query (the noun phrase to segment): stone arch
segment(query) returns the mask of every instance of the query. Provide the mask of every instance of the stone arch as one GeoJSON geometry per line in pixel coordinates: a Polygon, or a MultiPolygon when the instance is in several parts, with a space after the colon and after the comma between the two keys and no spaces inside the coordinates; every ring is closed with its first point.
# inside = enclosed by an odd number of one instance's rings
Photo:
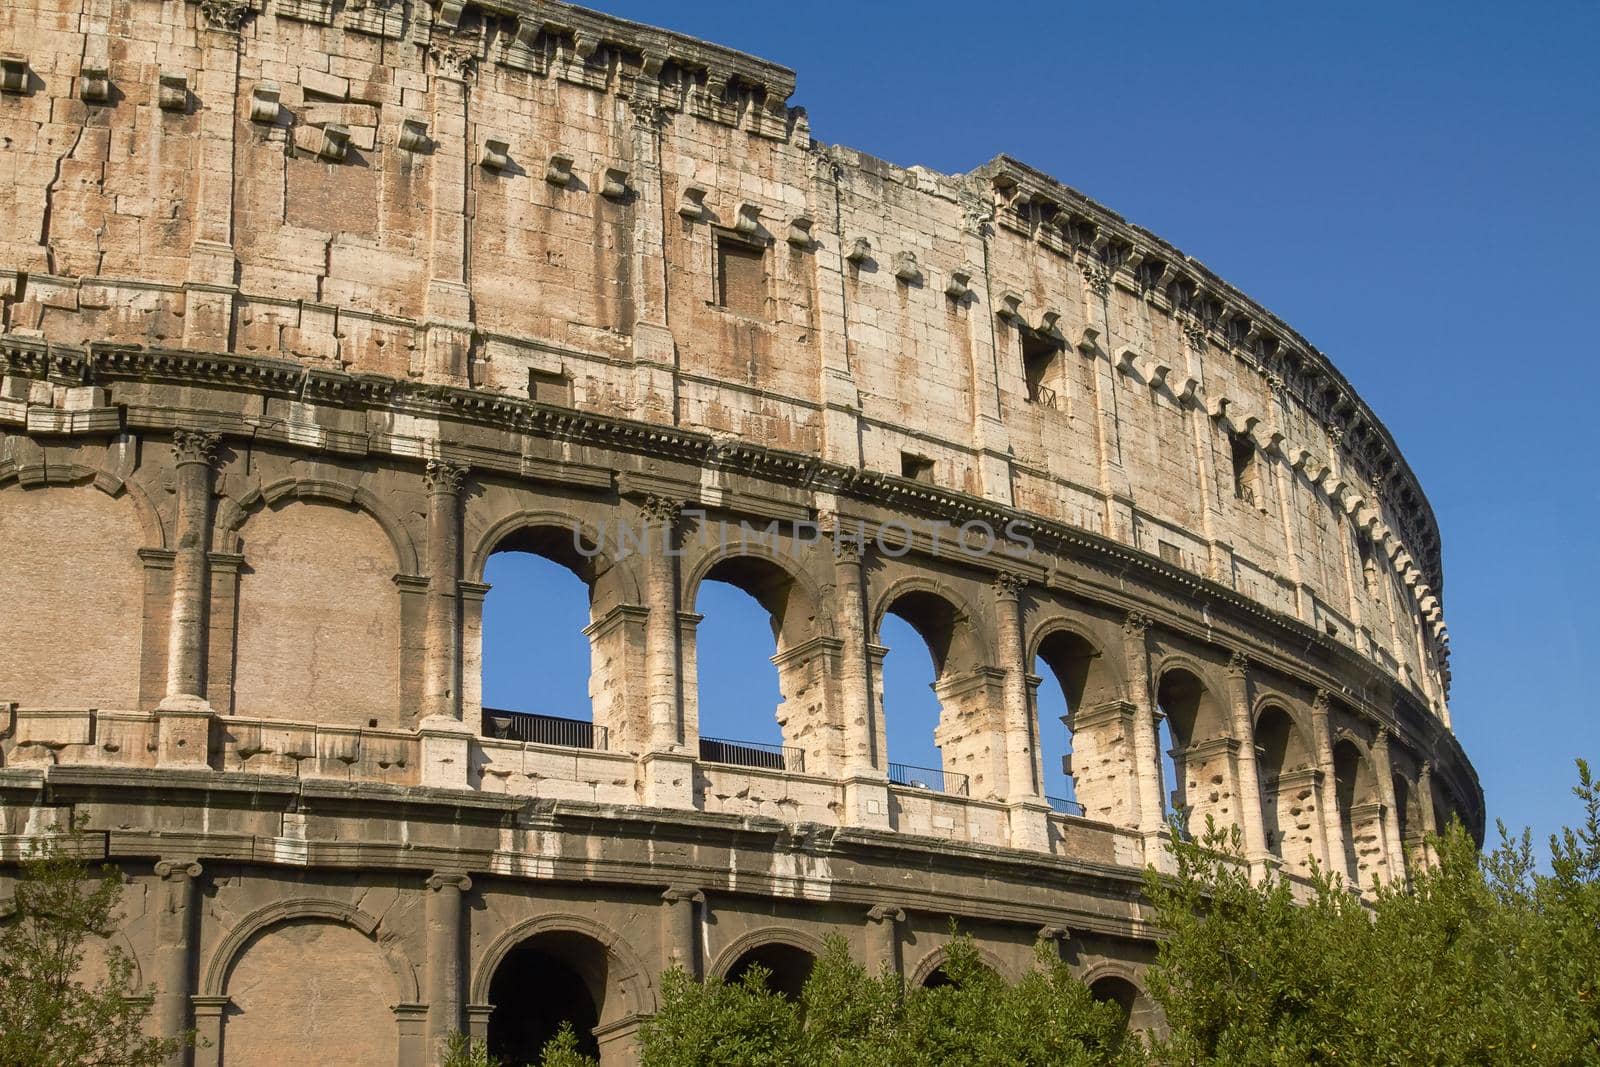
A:
{"type": "Polygon", "coordinates": [[[420,557],[414,539],[399,518],[373,493],[362,486],[326,479],[287,477],[263,484],[254,484],[237,498],[225,497],[218,507],[214,525],[213,543],[216,550],[231,553],[241,552],[244,526],[264,506],[275,507],[284,502],[296,500],[337,504],[356,508],[370,516],[383,531],[393,548],[398,574],[415,576],[421,573],[420,557]]]}
{"type": "Polygon", "coordinates": [[[1081,976],[1096,1001],[1115,1003],[1123,1010],[1126,1030],[1130,1032],[1144,1032],[1156,1029],[1159,1022],[1158,1009],[1148,995],[1135,969],[1119,961],[1104,961],[1092,967],[1081,976]]]}
{"type": "Polygon", "coordinates": [[[618,966],[618,972],[609,983],[622,992],[622,1002],[613,1007],[609,1002],[602,1009],[601,1024],[634,1015],[646,1015],[656,1010],[655,995],[649,972],[626,939],[601,923],[582,916],[568,913],[540,915],[523,921],[500,933],[486,948],[474,968],[470,985],[470,1003],[488,1004],[495,972],[517,946],[543,934],[562,933],[581,935],[600,946],[618,966]]]}
{"type": "Polygon", "coordinates": [[[893,611],[903,617],[926,641],[933,656],[936,670],[942,678],[974,670],[988,661],[982,634],[977,622],[978,616],[967,602],[946,583],[921,575],[909,575],[894,581],[873,602],[870,633],[876,640],[886,615],[893,611]]]}
{"type": "Polygon", "coordinates": [[[769,988],[793,1000],[798,1000],[815,963],[822,953],[823,945],[819,939],[798,931],[777,927],[769,927],[748,932],[735,939],[718,954],[710,971],[711,975],[731,982],[739,980],[750,965],[761,964],[770,971],[769,988]]]}
{"type": "MultiPolygon", "coordinates": [[[[707,581],[723,582],[743,592],[764,612],[773,640],[771,656],[779,698],[772,718],[742,730],[725,721],[716,728],[701,705],[702,683],[724,669],[736,670],[738,663],[723,664],[699,655],[698,626],[685,626],[683,636],[686,718],[697,725],[695,732],[724,734],[734,739],[753,738],[759,743],[771,739],[774,721],[788,750],[780,756],[758,748],[751,753],[761,764],[828,774],[841,758],[839,730],[834,729],[826,699],[837,646],[832,635],[833,625],[823,594],[798,562],[758,540],[747,539],[709,548],[686,569],[682,604],[685,610],[705,617],[709,610],[700,594],[707,581]]],[[[708,751],[707,758],[742,760],[742,749],[725,747],[708,751]]],[[[725,617],[713,616],[713,625],[725,617]]]]}
{"type": "Polygon", "coordinates": [[[1335,731],[1332,746],[1334,777],[1334,794],[1344,846],[1343,870],[1350,883],[1357,887],[1366,887],[1382,868],[1385,850],[1382,806],[1374,767],[1368,746],[1348,728],[1335,731]]]}
{"type": "MultiPolygon", "coordinates": [[[[873,642],[882,648],[881,634],[886,616],[892,613],[909,626],[925,645],[933,663],[933,691],[937,698],[937,719],[931,734],[940,754],[932,776],[917,768],[889,767],[892,780],[985,798],[1003,798],[1007,791],[1007,740],[1001,692],[1002,673],[988,664],[987,645],[977,625],[978,614],[946,584],[915,574],[893,583],[875,600],[871,615],[873,642]]],[[[900,734],[888,714],[900,705],[888,694],[880,661],[875,676],[878,735],[885,739],[885,751],[892,754],[898,739],[914,736],[903,722],[900,734]]],[[[897,809],[891,808],[891,825],[898,825],[897,809]]]]}
{"type": "Polygon", "coordinates": [[[1321,824],[1318,779],[1314,749],[1304,725],[1281,698],[1269,693],[1256,701],[1252,717],[1252,737],[1258,753],[1257,764],[1263,824],[1268,849],[1296,873],[1308,873],[1320,850],[1317,829],[1321,824]]]}
{"type": "MultiPolygon", "coordinates": [[[[637,699],[630,698],[630,685],[642,674],[634,658],[642,646],[643,611],[637,574],[607,553],[603,532],[569,512],[544,507],[513,510],[477,527],[464,561],[465,586],[462,599],[463,711],[467,720],[478,724],[484,704],[486,606],[492,611],[503,603],[489,601],[495,590],[485,582],[492,558],[501,553],[526,553],[556,565],[573,575],[585,590],[583,633],[588,647],[586,717],[603,730],[552,721],[544,712],[559,711],[556,719],[585,717],[564,709],[521,707],[522,711],[538,711],[531,717],[512,715],[513,736],[559,743],[585,742],[616,749],[631,749],[645,728],[637,699]]],[[[561,616],[580,614],[576,601],[566,600],[561,616]]],[[[568,592],[545,585],[539,591],[565,598],[568,592]]],[[[500,597],[517,592],[518,584],[502,585],[500,597]]],[[[482,720],[487,731],[497,732],[493,722],[482,720]]]]}
{"type": "Polygon", "coordinates": [[[1120,814],[1108,808],[1108,796],[1099,777],[1108,760],[1105,751],[1109,742],[1094,726],[1094,711],[1120,698],[1123,683],[1117,668],[1086,629],[1065,616],[1051,616],[1035,627],[1027,642],[1024,661],[1030,670],[1030,682],[1049,686],[1045,674],[1053,678],[1066,705],[1061,727],[1054,727],[1048,720],[1046,694],[1031,686],[1035,706],[1030,712],[1030,726],[1035,732],[1036,773],[1047,795],[1053,794],[1066,803],[1066,812],[1088,814],[1092,803],[1097,818],[1116,818],[1120,814]],[[1066,751],[1059,768],[1046,765],[1046,749],[1052,747],[1051,730],[1066,730],[1066,751]],[[1081,723],[1087,726],[1080,738],[1077,726],[1081,723]],[[1053,780],[1061,783],[1054,789],[1047,787],[1053,780]],[[1087,781],[1080,780],[1087,768],[1087,781]]]}
{"type": "MultiPolygon", "coordinates": [[[[923,988],[931,984],[939,984],[936,979],[949,957],[948,945],[940,945],[926,952],[907,974],[906,985],[909,989],[923,988]]],[[[974,945],[983,966],[1005,981],[1011,981],[1015,977],[997,954],[981,945],[974,945]]]]}
{"type": "Polygon", "coordinates": [[[1208,815],[1221,827],[1234,822],[1236,801],[1232,789],[1235,742],[1223,703],[1204,668],[1188,656],[1168,654],[1152,672],[1156,705],[1163,715],[1163,729],[1170,734],[1171,747],[1168,751],[1173,781],[1163,784],[1173,812],[1186,812],[1190,829],[1203,828],[1208,815]]]}
{"type": "Polygon", "coordinates": [[[393,568],[415,568],[414,551],[401,529],[357,489],[332,483],[285,479],[256,494],[234,542],[244,556],[238,590],[232,713],[254,717],[309,720],[336,726],[394,728],[403,726],[402,651],[406,645],[404,591],[393,568]],[[363,650],[359,657],[347,654],[352,647],[363,650]]]}
{"type": "Polygon", "coordinates": [[[147,586],[150,576],[139,555],[153,537],[160,544],[160,521],[141,492],[114,493],[80,475],[68,479],[59,468],[40,483],[6,485],[0,493],[0,587],[26,591],[27,610],[0,612],[0,700],[14,701],[25,707],[65,707],[134,710],[139,707],[145,633],[164,633],[164,627],[141,625],[152,607],[161,615],[150,623],[165,622],[165,602],[150,606],[147,586]]]}
{"type": "Polygon", "coordinates": [[[420,999],[420,988],[414,968],[391,940],[378,934],[380,920],[357,907],[340,901],[315,898],[303,898],[274,902],[251,913],[234,926],[214,951],[204,972],[200,988],[202,996],[219,997],[224,995],[228,978],[234,965],[254,938],[277,925],[301,921],[323,921],[347,926],[372,939],[383,953],[393,975],[396,1003],[415,1002],[420,999]]]}

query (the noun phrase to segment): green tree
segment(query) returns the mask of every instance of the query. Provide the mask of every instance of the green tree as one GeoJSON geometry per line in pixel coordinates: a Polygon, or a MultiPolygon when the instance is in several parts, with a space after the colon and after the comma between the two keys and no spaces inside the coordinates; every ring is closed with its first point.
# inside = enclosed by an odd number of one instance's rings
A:
{"type": "Polygon", "coordinates": [[[1513,841],[1501,826],[1499,847],[1483,856],[1459,823],[1429,844],[1437,860],[1414,871],[1410,888],[1375,885],[1364,903],[1337,879],[1315,872],[1308,887],[1273,875],[1252,882],[1242,861],[1238,831],[1208,830],[1196,843],[1172,838],[1176,877],[1147,873],[1146,889],[1166,936],[1149,979],[1150,994],[1165,1013],[1170,1033],[1150,1049],[1160,1062],[1199,1064],[1559,1064],[1600,1062],[1600,1021],[1595,1006],[1600,948],[1600,792],[1581,761],[1576,793],[1586,806],[1584,824],[1551,840],[1551,874],[1536,871],[1529,835],[1513,841]]]}
{"type": "Polygon", "coordinates": [[[106,941],[101,951],[105,972],[92,986],[85,984],[81,971],[91,939],[108,939],[113,932],[123,886],[119,870],[106,864],[93,873],[80,857],[88,837],[75,826],[70,834],[48,837],[22,864],[7,917],[0,918],[0,1063],[12,1067],[87,1067],[114,1064],[138,1067],[163,1063],[182,1043],[179,1039],[156,1040],[142,1032],[151,1003],[133,989],[134,963],[121,948],[106,941]]]}

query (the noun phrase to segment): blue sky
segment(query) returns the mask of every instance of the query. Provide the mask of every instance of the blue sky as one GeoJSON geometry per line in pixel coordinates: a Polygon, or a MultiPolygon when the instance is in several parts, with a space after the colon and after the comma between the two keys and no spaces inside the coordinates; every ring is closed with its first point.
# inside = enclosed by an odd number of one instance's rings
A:
{"type": "MultiPolygon", "coordinates": [[[[1575,817],[1573,757],[1600,759],[1596,661],[1600,489],[1593,478],[1600,311],[1600,4],[1147,4],[793,3],[761,5],[720,0],[673,5],[611,0],[605,11],[738,48],[794,68],[815,136],[903,164],[963,172],[1004,151],[1039,168],[1166,238],[1272,309],[1331,357],[1391,429],[1430,498],[1443,531],[1455,725],[1482,778],[1491,816],[1543,836],[1575,817]]],[[[702,661],[754,665],[704,678],[705,733],[762,740],[776,734],[766,708],[777,700],[769,631],[754,604],[726,586],[703,597],[702,661]]],[[[567,688],[522,654],[538,629],[574,642],[565,662],[586,663],[580,586],[572,620],[490,600],[513,646],[489,659],[489,696],[537,693],[536,704],[587,704],[581,675],[567,688]]],[[[887,708],[906,723],[890,754],[906,762],[937,762],[924,733],[932,668],[913,635],[888,630],[887,708]]]]}

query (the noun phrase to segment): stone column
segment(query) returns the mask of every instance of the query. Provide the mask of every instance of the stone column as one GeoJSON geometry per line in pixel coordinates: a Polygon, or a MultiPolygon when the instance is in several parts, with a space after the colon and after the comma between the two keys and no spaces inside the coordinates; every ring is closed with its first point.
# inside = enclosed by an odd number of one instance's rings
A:
{"type": "Polygon", "coordinates": [[[419,347],[420,366],[413,360],[413,370],[430,381],[462,386],[468,382],[472,311],[467,279],[468,209],[471,183],[479,146],[471,143],[472,127],[468,121],[469,84],[478,61],[478,45],[472,38],[451,36],[437,29],[427,49],[432,63],[428,97],[433,106],[430,135],[434,148],[428,159],[431,176],[430,232],[427,236],[428,278],[424,308],[423,344],[419,347]]]}
{"type": "Polygon", "coordinates": [[[230,1001],[228,996],[196,996],[191,998],[196,1034],[196,1040],[193,1055],[193,1067],[220,1067],[221,1061],[223,1019],[230,1001]]]}
{"type": "Polygon", "coordinates": [[[1372,756],[1374,773],[1377,778],[1378,794],[1384,808],[1383,821],[1383,836],[1386,868],[1390,882],[1405,882],[1406,871],[1398,819],[1397,801],[1394,789],[1393,773],[1390,755],[1390,734],[1387,729],[1379,728],[1372,744],[1372,756]]]}
{"type": "MultiPolygon", "coordinates": [[[[203,871],[199,862],[162,860],[155,865],[161,895],[157,920],[157,947],[154,953],[154,980],[156,987],[154,1019],[158,1035],[163,1039],[178,1037],[191,1027],[190,1017],[191,999],[194,995],[195,951],[195,930],[197,922],[198,879],[203,871]]],[[[174,1067],[181,1067],[188,1059],[187,1048],[179,1048],[168,1061],[174,1067]]]]}
{"type": "Polygon", "coordinates": [[[237,284],[237,262],[233,242],[235,165],[241,37],[238,26],[250,12],[243,3],[202,6],[199,68],[195,73],[194,93],[207,105],[198,109],[194,198],[188,209],[192,222],[185,290],[182,344],[184,348],[214,351],[231,349],[232,321],[237,284]]]}
{"type": "Polygon", "coordinates": [[[473,885],[469,877],[461,873],[439,872],[428,876],[425,916],[427,959],[427,991],[429,1004],[427,1016],[427,1049],[430,1056],[436,1056],[446,1035],[461,1028],[461,957],[464,905],[463,896],[473,885]]]}
{"type": "Polygon", "coordinates": [[[843,521],[835,517],[833,530],[836,628],[841,643],[839,653],[839,700],[843,737],[843,773],[846,809],[845,824],[887,829],[889,820],[886,753],[874,683],[875,674],[868,627],[862,535],[858,527],[855,537],[843,529],[843,521]]]}
{"type": "Polygon", "coordinates": [[[431,459],[427,465],[425,477],[428,494],[428,530],[427,553],[428,578],[425,640],[424,718],[435,723],[461,720],[459,587],[461,562],[461,486],[467,471],[464,466],[431,459]]]}
{"type": "Polygon", "coordinates": [[[1318,690],[1312,704],[1313,741],[1316,761],[1321,776],[1319,804],[1323,821],[1326,871],[1343,874],[1345,870],[1345,843],[1338,803],[1338,789],[1334,766],[1329,719],[1329,695],[1326,690],[1318,690]]]}
{"type": "Polygon", "coordinates": [[[1420,796],[1424,840],[1421,852],[1422,862],[1431,867],[1436,863],[1436,855],[1433,840],[1439,833],[1433,798],[1431,761],[1423,761],[1419,772],[1418,789],[1420,796]]]}
{"type": "Polygon", "coordinates": [[[876,975],[883,967],[896,974],[902,974],[902,964],[900,956],[899,924],[905,920],[905,910],[892,905],[881,904],[871,907],[867,914],[866,939],[866,966],[869,973],[876,975]]]}
{"type": "Polygon", "coordinates": [[[1004,672],[1002,698],[1006,761],[1005,799],[1010,806],[1010,842],[1013,847],[1040,850],[1048,849],[1048,807],[1042,796],[1037,776],[1036,729],[1033,720],[1020,598],[1024,580],[1015,574],[998,573],[993,580],[996,607],[999,663],[1004,672]]]}
{"type": "Polygon", "coordinates": [[[1253,868],[1265,862],[1268,855],[1261,807],[1261,787],[1250,704],[1249,659],[1241,653],[1233,652],[1228,665],[1233,732],[1237,741],[1238,799],[1246,856],[1253,868]]]}
{"type": "Polygon", "coordinates": [[[669,887],[661,896],[664,906],[662,912],[662,941],[666,949],[664,962],[669,969],[674,966],[681,968],[690,978],[698,980],[701,973],[701,965],[697,931],[696,905],[705,903],[705,895],[699,888],[681,887],[669,887]]]}
{"type": "Polygon", "coordinates": [[[645,580],[648,609],[645,638],[645,664],[649,738],[644,763],[646,803],[657,806],[688,808],[693,806],[693,765],[696,754],[683,730],[679,635],[677,538],[682,502],[651,494],[639,504],[644,524],[645,580]]]}
{"type": "Polygon", "coordinates": [[[1148,631],[1152,620],[1137,612],[1129,612],[1123,626],[1129,700],[1133,707],[1133,744],[1138,785],[1139,809],[1138,830],[1146,837],[1147,855],[1152,849],[1151,839],[1156,839],[1153,847],[1159,853],[1163,822],[1162,782],[1157,724],[1158,710],[1154,708],[1149,674],[1148,631]]]}
{"type": "Polygon", "coordinates": [[[164,766],[182,765],[203,766],[208,763],[208,733],[211,708],[204,698],[207,637],[208,548],[210,543],[212,471],[220,436],[214,433],[180,430],[174,432],[174,459],[176,466],[175,548],[172,572],[166,694],[159,707],[158,762],[164,766]]]}

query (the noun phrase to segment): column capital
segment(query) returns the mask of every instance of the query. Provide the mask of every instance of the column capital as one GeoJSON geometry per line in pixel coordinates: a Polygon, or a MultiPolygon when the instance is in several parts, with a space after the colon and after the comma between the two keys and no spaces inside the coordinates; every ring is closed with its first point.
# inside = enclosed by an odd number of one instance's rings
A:
{"type": "Polygon", "coordinates": [[[654,526],[674,526],[679,522],[684,505],[682,500],[655,493],[648,493],[638,500],[638,507],[647,524],[654,526]]]}
{"type": "Polygon", "coordinates": [[[1072,935],[1071,929],[1063,925],[1044,925],[1038,930],[1036,935],[1037,939],[1048,942],[1063,943],[1069,941],[1072,935]]]}
{"type": "Polygon", "coordinates": [[[199,464],[210,466],[215,462],[216,451],[221,441],[221,435],[215,432],[180,429],[173,432],[173,443],[175,460],[178,465],[199,464]]]}
{"type": "Polygon", "coordinates": [[[443,460],[431,459],[427,461],[424,475],[425,483],[430,493],[454,495],[459,494],[464,480],[469,470],[468,466],[443,460]]]}
{"type": "Polygon", "coordinates": [[[1251,661],[1247,655],[1241,651],[1236,650],[1231,653],[1227,667],[1227,671],[1230,677],[1241,680],[1245,678],[1251,665],[1251,661]]]}
{"type": "Polygon", "coordinates": [[[842,530],[836,529],[829,534],[832,543],[834,558],[836,563],[860,565],[863,557],[863,544],[861,540],[847,535],[842,530]]]}
{"type": "Polygon", "coordinates": [[[672,886],[663,891],[660,898],[664,903],[673,904],[688,902],[694,904],[703,904],[706,898],[704,892],[699,887],[685,886],[672,886]]]}
{"type": "Polygon", "coordinates": [[[202,865],[196,861],[182,861],[160,860],[155,865],[155,873],[161,880],[175,882],[192,881],[199,878],[203,870],[202,865]]]}
{"type": "Polygon", "coordinates": [[[1025,578],[1012,572],[1000,571],[995,574],[991,580],[992,588],[997,599],[1015,601],[1027,583],[1025,578]]]}
{"type": "Polygon", "coordinates": [[[1329,712],[1331,705],[1331,694],[1326,688],[1318,688],[1313,698],[1312,709],[1314,714],[1325,716],[1329,712]]]}
{"type": "Polygon", "coordinates": [[[428,877],[425,882],[426,888],[434,892],[438,892],[447,888],[452,888],[464,894],[472,889],[472,882],[469,876],[463,873],[455,872],[435,872],[428,877]]]}
{"type": "Polygon", "coordinates": [[[879,923],[888,922],[901,922],[905,920],[905,910],[899,906],[888,904],[879,904],[871,907],[868,911],[866,917],[869,922],[879,923]]]}
{"type": "Polygon", "coordinates": [[[1123,625],[1124,634],[1131,639],[1143,639],[1153,624],[1152,618],[1148,615],[1138,611],[1129,611],[1125,617],[1123,625]]]}

